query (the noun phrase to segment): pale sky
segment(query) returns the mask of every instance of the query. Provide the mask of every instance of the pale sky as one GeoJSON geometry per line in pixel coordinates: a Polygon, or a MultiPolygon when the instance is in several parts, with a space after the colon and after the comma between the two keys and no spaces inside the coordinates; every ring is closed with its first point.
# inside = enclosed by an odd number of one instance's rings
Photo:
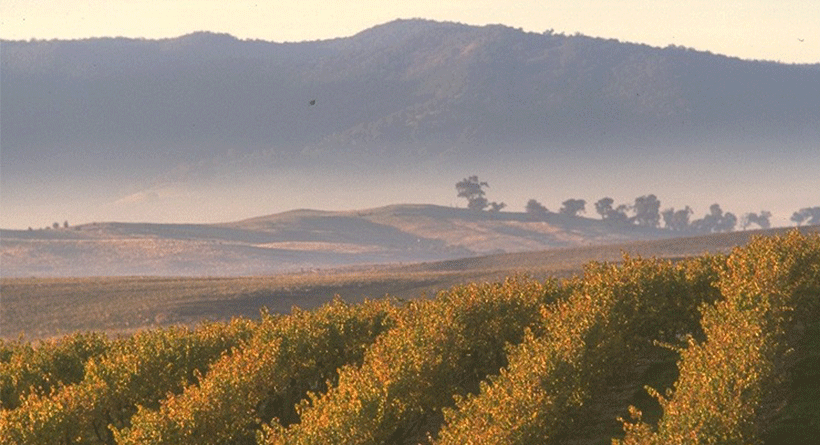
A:
{"type": "Polygon", "coordinates": [[[18,40],[115,36],[153,38],[174,37],[196,31],[226,32],[243,39],[258,39],[281,42],[323,39],[352,35],[364,29],[399,18],[423,18],[479,25],[498,23],[537,33],[548,29],[569,34],[577,33],[663,47],[672,44],[748,59],[771,60],[792,63],[820,63],[820,0],[435,0],[278,0],[274,1],[252,0],[0,0],[0,38],[18,40]]]}

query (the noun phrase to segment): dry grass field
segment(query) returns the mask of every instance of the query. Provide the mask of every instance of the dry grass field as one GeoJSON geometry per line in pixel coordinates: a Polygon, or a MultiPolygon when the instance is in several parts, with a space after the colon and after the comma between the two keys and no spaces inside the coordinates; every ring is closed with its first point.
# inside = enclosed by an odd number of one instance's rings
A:
{"type": "Polygon", "coordinates": [[[0,230],[0,260],[3,264],[0,277],[180,276],[190,277],[272,275],[315,269],[328,269],[367,264],[385,264],[429,262],[500,253],[524,252],[669,238],[675,234],[667,230],[635,226],[614,226],[599,220],[550,213],[539,218],[522,212],[473,212],[468,209],[426,205],[401,204],[357,211],[330,211],[298,210],[223,224],[94,223],[54,230],[0,230]]]}
{"type": "MultiPolygon", "coordinates": [[[[396,266],[361,267],[267,276],[234,277],[134,277],[66,278],[8,278],[0,280],[0,338],[13,339],[21,336],[28,340],[48,338],[83,330],[98,330],[113,333],[126,333],[141,329],[176,324],[193,324],[203,320],[224,320],[233,317],[257,317],[263,306],[273,313],[287,313],[294,305],[307,310],[337,297],[352,302],[387,296],[408,299],[429,295],[461,283],[496,280],[512,274],[526,274],[539,278],[568,276],[579,272],[588,261],[617,262],[624,255],[675,259],[707,253],[722,253],[747,242],[752,235],[782,233],[789,229],[773,229],[684,238],[487,256],[448,261],[396,266]]],[[[801,230],[816,232],[820,227],[813,226],[801,230]]]]}

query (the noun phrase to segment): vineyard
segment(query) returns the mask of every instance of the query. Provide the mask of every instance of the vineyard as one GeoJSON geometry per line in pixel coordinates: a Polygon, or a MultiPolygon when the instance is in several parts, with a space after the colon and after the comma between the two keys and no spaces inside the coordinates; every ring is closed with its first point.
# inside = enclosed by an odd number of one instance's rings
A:
{"type": "Polygon", "coordinates": [[[144,331],[116,338],[89,331],[39,343],[0,341],[0,444],[415,444],[766,444],[807,443],[820,436],[820,235],[803,235],[795,231],[783,236],[760,237],[726,255],[707,255],[675,262],[624,256],[619,264],[588,263],[581,274],[568,279],[540,281],[524,276],[454,287],[431,298],[369,300],[355,305],[336,300],[314,310],[275,315],[264,312],[259,320],[242,319],[144,331]]]}

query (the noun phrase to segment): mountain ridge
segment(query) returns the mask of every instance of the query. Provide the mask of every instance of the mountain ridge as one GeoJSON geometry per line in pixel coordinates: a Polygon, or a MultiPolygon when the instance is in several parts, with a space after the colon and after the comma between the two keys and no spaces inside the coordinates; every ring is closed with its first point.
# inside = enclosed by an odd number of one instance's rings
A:
{"type": "Polygon", "coordinates": [[[194,33],[170,40],[103,39],[43,42],[4,42],[5,141],[12,155],[22,141],[20,116],[12,110],[29,109],[32,118],[48,116],[32,89],[51,90],[67,115],[76,115],[75,129],[66,122],[51,125],[67,147],[80,137],[98,132],[99,143],[122,143],[129,134],[150,143],[149,129],[163,137],[155,142],[178,144],[219,136],[226,143],[293,145],[290,150],[316,146],[323,148],[378,143],[408,143],[450,144],[493,136],[498,143],[516,144],[515,136],[528,144],[549,134],[553,140],[576,135],[584,127],[588,137],[615,136],[617,126],[633,126],[663,137],[714,121],[711,130],[753,118],[773,131],[772,123],[813,121],[820,113],[810,86],[820,85],[818,66],[748,61],[675,47],[660,48],[581,36],[527,33],[499,25],[481,27],[428,21],[393,21],[341,39],[296,43],[274,43],[240,40],[227,35],[194,33]],[[299,125],[304,119],[314,119],[303,110],[291,115],[265,106],[265,100],[290,107],[299,95],[300,106],[315,98],[320,106],[345,106],[353,117],[345,122],[342,112],[322,116],[322,127],[299,125]],[[123,110],[94,98],[107,88],[129,107],[150,107],[123,110]],[[687,64],[700,64],[704,84],[692,84],[681,75],[687,64]],[[36,80],[36,74],[47,69],[76,94],[36,80]],[[177,112],[177,127],[196,126],[196,131],[173,129],[149,115],[151,109],[169,120],[177,112]],[[85,111],[118,112],[82,119],[77,101],[88,101],[85,111]],[[738,101],[734,113],[703,101],[738,101]],[[249,126],[270,112],[270,131],[249,126]],[[775,104],[769,95],[800,104],[795,110],[775,104]],[[145,130],[111,117],[137,117],[133,124],[149,125],[145,130]],[[113,122],[115,134],[99,126],[99,120],[113,122]],[[750,95],[765,84],[766,96],[750,95]],[[729,72],[747,77],[730,81],[729,72]],[[177,109],[178,105],[200,105],[194,109],[177,109]],[[20,75],[33,76],[28,87],[20,75]],[[675,123],[671,116],[693,121],[675,123]],[[768,76],[780,77],[766,84],[768,76]]]}

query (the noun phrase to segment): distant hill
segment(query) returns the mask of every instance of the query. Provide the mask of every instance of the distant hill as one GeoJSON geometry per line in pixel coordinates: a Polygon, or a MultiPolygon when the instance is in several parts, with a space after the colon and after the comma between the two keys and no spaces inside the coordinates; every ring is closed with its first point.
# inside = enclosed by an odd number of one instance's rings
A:
{"type": "Polygon", "coordinates": [[[225,34],[197,33],[172,39],[152,40],[109,38],[63,41],[2,41],[2,97],[3,173],[73,167],[79,172],[108,167],[153,171],[203,159],[219,163],[245,161],[295,164],[377,153],[387,165],[431,156],[488,157],[525,149],[558,153],[567,145],[646,141],[665,143],[757,138],[818,139],[820,116],[820,65],[791,65],[738,59],[676,47],[659,48],[575,35],[529,33],[499,25],[481,27],[421,20],[398,20],[341,39],[295,43],[244,41],[225,34]]]}
{"type": "Polygon", "coordinates": [[[370,210],[343,212],[299,210],[226,224],[208,225],[113,223],[97,223],[61,229],[22,231],[5,230],[1,231],[2,276],[83,276],[154,275],[227,276],[276,273],[367,264],[405,263],[459,258],[496,253],[541,250],[550,248],[608,244],[630,241],[671,237],[672,233],[664,230],[636,227],[613,227],[599,220],[553,214],[542,217],[512,212],[491,213],[429,205],[394,205],[370,210]]]}

